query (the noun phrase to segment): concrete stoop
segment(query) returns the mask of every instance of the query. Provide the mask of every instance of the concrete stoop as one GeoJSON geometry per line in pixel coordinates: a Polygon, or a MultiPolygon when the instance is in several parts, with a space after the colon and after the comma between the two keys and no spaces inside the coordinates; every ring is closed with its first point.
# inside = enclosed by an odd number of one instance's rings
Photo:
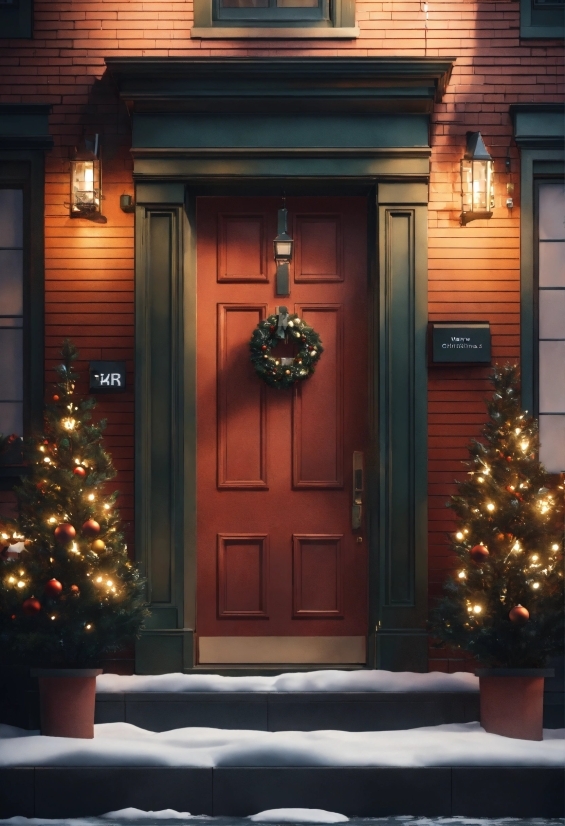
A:
{"type": "Polygon", "coordinates": [[[493,817],[562,817],[565,810],[563,769],[534,767],[348,768],[258,768],[74,767],[0,768],[0,818],[17,815],[53,818],[92,816],[129,807],[155,811],[170,808],[195,814],[245,816],[267,809],[282,807],[320,808],[353,816],[382,817],[395,815],[493,817]]]}

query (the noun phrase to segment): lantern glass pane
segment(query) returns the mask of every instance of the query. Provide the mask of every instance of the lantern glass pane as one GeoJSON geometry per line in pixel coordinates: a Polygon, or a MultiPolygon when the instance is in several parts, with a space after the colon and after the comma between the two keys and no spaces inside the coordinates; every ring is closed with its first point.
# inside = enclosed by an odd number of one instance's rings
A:
{"type": "Polygon", "coordinates": [[[488,187],[488,161],[472,161],[472,191],[473,203],[472,212],[485,212],[489,210],[490,203],[487,201],[488,187]]]}
{"type": "Polygon", "coordinates": [[[462,212],[471,212],[473,207],[472,194],[472,162],[467,160],[462,160],[461,163],[462,198],[462,212]]]}
{"type": "Polygon", "coordinates": [[[275,258],[282,258],[286,259],[290,258],[292,251],[292,241],[275,241],[275,258]]]}
{"type": "Polygon", "coordinates": [[[76,161],[72,162],[72,205],[74,211],[85,212],[98,211],[100,206],[100,161],[90,160],[88,161],[76,161]]]}

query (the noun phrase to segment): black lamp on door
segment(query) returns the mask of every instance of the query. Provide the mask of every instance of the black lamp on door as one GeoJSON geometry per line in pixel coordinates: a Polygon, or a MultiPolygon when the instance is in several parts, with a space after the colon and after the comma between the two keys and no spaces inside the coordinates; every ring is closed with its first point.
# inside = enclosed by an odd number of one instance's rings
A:
{"type": "Polygon", "coordinates": [[[277,266],[276,275],[276,295],[281,296],[285,296],[289,295],[290,289],[290,264],[293,254],[294,241],[288,233],[287,228],[288,210],[284,207],[278,210],[278,233],[273,242],[274,254],[274,258],[277,266]]]}

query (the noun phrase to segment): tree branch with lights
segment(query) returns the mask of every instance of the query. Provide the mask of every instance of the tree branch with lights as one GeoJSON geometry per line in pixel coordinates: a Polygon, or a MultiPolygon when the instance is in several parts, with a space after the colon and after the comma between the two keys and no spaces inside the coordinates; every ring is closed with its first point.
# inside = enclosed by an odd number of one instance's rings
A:
{"type": "Polygon", "coordinates": [[[451,538],[453,549],[458,558],[458,569],[446,582],[444,595],[432,614],[431,631],[439,641],[472,654],[484,666],[524,668],[544,666],[549,656],[563,651],[564,635],[564,511],[563,486],[547,473],[537,458],[539,442],[537,422],[521,410],[518,367],[508,365],[495,368],[491,379],[495,392],[487,404],[489,419],[482,431],[483,441],[471,441],[468,479],[458,484],[458,493],[448,503],[458,518],[459,528],[451,538]]]}
{"type": "Polygon", "coordinates": [[[73,368],[77,355],[76,348],[66,340],[62,350],[63,362],[56,369],[59,377],[51,403],[46,406],[44,433],[30,440],[27,450],[30,472],[16,490],[19,515],[7,538],[12,544],[0,556],[0,647],[4,653],[11,652],[13,659],[33,665],[74,666],[98,665],[104,656],[119,649],[137,634],[146,614],[143,596],[143,585],[136,567],[129,559],[115,502],[118,493],[106,494],[103,486],[116,475],[111,459],[101,443],[105,422],[92,423],[93,398],[80,398],[74,391],[78,377],[73,368]]]}

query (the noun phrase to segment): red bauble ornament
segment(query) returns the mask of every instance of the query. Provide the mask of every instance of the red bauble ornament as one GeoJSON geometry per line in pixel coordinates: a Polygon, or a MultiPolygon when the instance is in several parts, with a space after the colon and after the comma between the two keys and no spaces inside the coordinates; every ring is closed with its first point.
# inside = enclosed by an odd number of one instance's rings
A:
{"type": "Polygon", "coordinates": [[[529,611],[524,607],[519,604],[512,608],[508,614],[510,621],[517,624],[521,624],[527,622],[529,619],[529,611]]]}
{"type": "Polygon", "coordinates": [[[72,584],[74,585],[71,585],[70,590],[73,595],[78,595],[80,592],[79,586],[75,585],[77,584],[72,584]]]}
{"type": "Polygon", "coordinates": [[[86,471],[84,467],[80,466],[76,466],[73,470],[73,474],[82,478],[86,477],[86,471]]]}
{"type": "Polygon", "coordinates": [[[268,349],[266,345],[262,345],[261,348],[262,351],[266,351],[268,349]]]}
{"type": "Polygon", "coordinates": [[[58,402],[60,399],[59,395],[55,394],[53,397],[53,400],[54,402],[58,402]]]}
{"type": "Polygon", "coordinates": [[[60,595],[63,589],[61,582],[54,578],[53,578],[47,582],[44,589],[46,594],[50,597],[54,598],[60,595]]]}
{"type": "Polygon", "coordinates": [[[71,524],[67,523],[62,523],[55,528],[54,534],[57,541],[62,545],[66,545],[70,543],[76,536],[76,530],[71,524]]]}
{"type": "Polygon", "coordinates": [[[93,519],[88,519],[82,526],[82,531],[85,535],[90,536],[95,536],[99,534],[100,530],[100,524],[93,519]]]}
{"type": "Polygon", "coordinates": [[[508,462],[512,462],[512,458],[513,457],[510,456],[506,457],[508,462]]]}
{"type": "Polygon", "coordinates": [[[501,533],[497,534],[496,538],[498,542],[503,542],[505,538],[505,537],[504,533],[501,533]]]}
{"type": "Polygon", "coordinates": [[[489,555],[488,549],[485,545],[479,544],[471,548],[470,554],[473,561],[478,562],[483,562],[489,555]]]}
{"type": "Polygon", "coordinates": [[[32,597],[25,600],[22,604],[22,608],[23,612],[27,615],[34,615],[38,613],[41,609],[41,603],[36,598],[32,597]]]}

